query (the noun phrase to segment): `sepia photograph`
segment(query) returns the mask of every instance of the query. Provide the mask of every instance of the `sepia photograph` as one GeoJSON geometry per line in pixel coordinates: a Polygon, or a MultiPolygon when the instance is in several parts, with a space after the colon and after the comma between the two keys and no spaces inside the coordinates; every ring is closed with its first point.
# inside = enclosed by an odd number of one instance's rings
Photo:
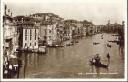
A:
{"type": "Polygon", "coordinates": [[[127,16],[127,0],[1,0],[1,22],[0,20],[1,27],[1,59],[1,79],[5,81],[10,81],[19,80],[28,81],[26,80],[32,81],[37,80],[41,81],[46,80],[73,80],[77,81],[82,80],[82,81],[97,80],[126,80],[127,76],[127,16]]]}

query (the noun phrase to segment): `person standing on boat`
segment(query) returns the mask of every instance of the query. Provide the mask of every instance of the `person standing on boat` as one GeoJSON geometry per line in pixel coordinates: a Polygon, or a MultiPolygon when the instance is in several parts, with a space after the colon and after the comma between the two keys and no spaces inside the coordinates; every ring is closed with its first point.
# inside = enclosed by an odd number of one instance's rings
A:
{"type": "Polygon", "coordinates": [[[94,56],[95,62],[96,65],[101,65],[101,60],[100,62],[101,59],[99,55],[100,54],[96,54],[95,58],[94,56]]]}
{"type": "Polygon", "coordinates": [[[107,57],[109,64],[110,62],[110,56],[108,52],[107,57]]]}

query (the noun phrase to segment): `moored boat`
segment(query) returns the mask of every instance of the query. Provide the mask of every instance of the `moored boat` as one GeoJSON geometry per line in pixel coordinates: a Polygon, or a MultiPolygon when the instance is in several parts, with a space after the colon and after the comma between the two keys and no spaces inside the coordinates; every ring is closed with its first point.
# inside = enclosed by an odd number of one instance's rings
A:
{"type": "Polygon", "coordinates": [[[40,46],[38,50],[38,53],[46,53],[46,46],[40,46]]]}

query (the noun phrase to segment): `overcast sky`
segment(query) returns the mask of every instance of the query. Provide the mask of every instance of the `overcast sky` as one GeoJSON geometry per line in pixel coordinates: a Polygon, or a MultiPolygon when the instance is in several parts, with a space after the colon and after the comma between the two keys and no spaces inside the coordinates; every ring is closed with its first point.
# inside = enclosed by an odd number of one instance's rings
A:
{"type": "Polygon", "coordinates": [[[116,23],[121,23],[121,21],[123,21],[125,17],[124,13],[126,13],[125,4],[124,0],[4,0],[4,3],[6,3],[8,8],[13,12],[13,16],[20,15],[28,15],[34,13],[52,13],[56,14],[65,19],[69,19],[84,20],[92,21],[95,24],[106,24],[109,19],[112,23],[118,22],[116,23]]]}

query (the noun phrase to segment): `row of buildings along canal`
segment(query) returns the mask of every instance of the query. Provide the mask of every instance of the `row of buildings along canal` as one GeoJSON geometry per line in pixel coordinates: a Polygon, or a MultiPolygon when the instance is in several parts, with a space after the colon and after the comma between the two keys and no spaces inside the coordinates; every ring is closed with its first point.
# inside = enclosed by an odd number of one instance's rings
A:
{"type": "Polygon", "coordinates": [[[68,45],[71,45],[75,43],[80,38],[94,35],[101,32],[113,32],[120,33],[120,38],[118,39],[122,40],[124,39],[123,34],[124,36],[124,22],[121,23],[123,24],[116,24],[118,23],[112,24],[111,25],[109,21],[108,24],[104,25],[96,25],[91,22],[87,21],[88,20],[79,21],[72,19],[68,19],[66,20],[59,16],[53,13],[39,13],[31,14],[28,16],[17,16],[13,17],[11,12],[10,9],[7,8],[7,5],[5,5],[5,10],[3,18],[3,60],[3,73],[5,78],[12,78],[12,76],[10,76],[11,73],[17,73],[17,69],[18,71],[21,63],[20,60],[18,62],[17,60],[20,56],[16,54],[22,52],[32,52],[36,53],[41,52],[46,52],[45,48],[46,49],[48,47],[63,47],[65,42],[69,41],[68,45]]]}

